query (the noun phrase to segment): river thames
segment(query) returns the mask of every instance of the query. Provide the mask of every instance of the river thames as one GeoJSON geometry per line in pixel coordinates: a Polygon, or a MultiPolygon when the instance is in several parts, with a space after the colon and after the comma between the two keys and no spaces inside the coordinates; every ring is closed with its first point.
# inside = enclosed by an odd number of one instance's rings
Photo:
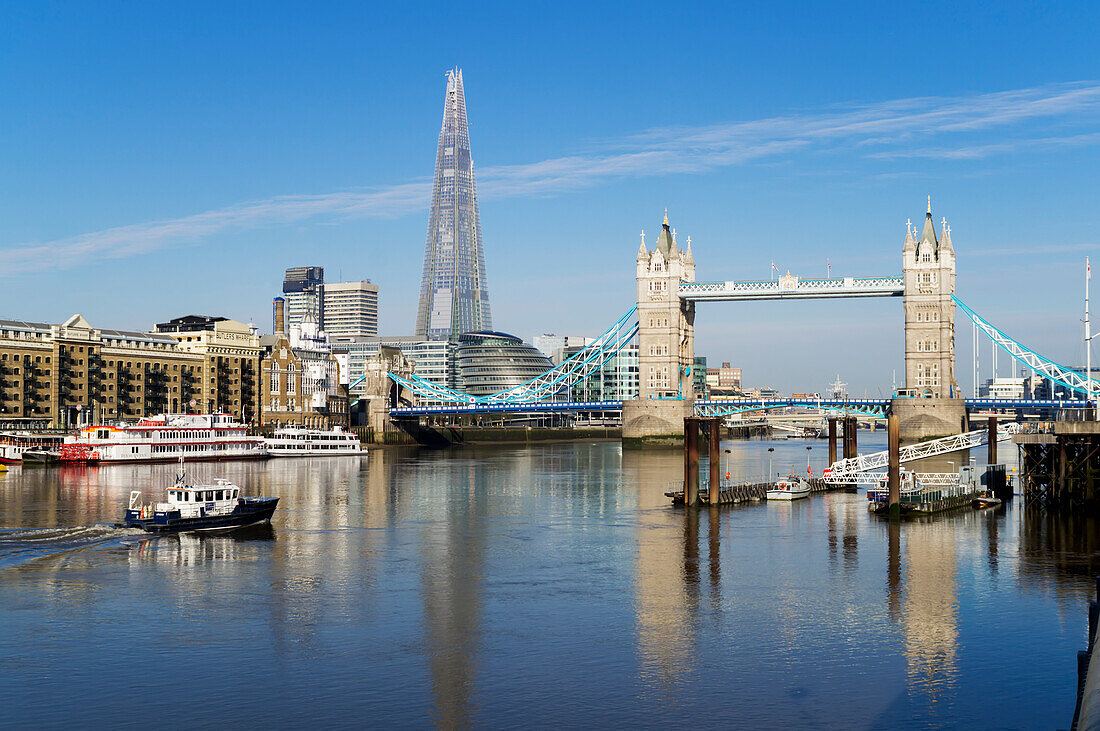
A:
{"type": "MultiPolygon", "coordinates": [[[[623,451],[617,441],[442,450],[375,450],[366,456],[191,465],[195,480],[225,476],[254,493],[281,497],[271,528],[227,535],[153,537],[114,528],[132,488],[154,500],[173,479],[175,465],[12,470],[0,478],[0,688],[6,723],[25,726],[625,727],[1068,728],[1075,700],[1076,653],[1087,645],[1087,604],[1094,594],[1100,536],[1093,521],[1059,519],[1025,511],[1020,498],[1003,508],[961,512],[895,525],[867,513],[864,494],[822,493],[792,504],[757,503],[711,511],[673,509],[663,494],[683,473],[679,450],[623,451]]],[[[807,453],[818,475],[827,455],[823,441],[730,441],[727,470],[742,479],[764,479],[773,446],[775,471],[806,470],[807,453]]],[[[881,433],[861,436],[861,452],[885,446],[881,433]]]]}

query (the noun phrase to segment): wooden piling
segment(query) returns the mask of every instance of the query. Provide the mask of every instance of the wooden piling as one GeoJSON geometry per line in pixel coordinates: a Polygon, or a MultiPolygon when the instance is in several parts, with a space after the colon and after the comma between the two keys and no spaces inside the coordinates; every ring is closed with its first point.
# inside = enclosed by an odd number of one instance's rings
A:
{"type": "Polygon", "coordinates": [[[830,466],[837,461],[837,430],[836,417],[828,417],[828,461],[830,466]]]}
{"type": "Polygon", "coordinates": [[[694,418],[686,418],[684,424],[685,462],[684,466],[685,496],[685,507],[694,507],[698,506],[699,479],[699,447],[698,443],[699,435],[699,421],[694,418]]]}
{"type": "Polygon", "coordinates": [[[997,416],[992,416],[988,418],[988,435],[987,464],[997,464],[997,416]]]}
{"type": "Polygon", "coordinates": [[[858,429],[858,419],[855,417],[849,417],[851,426],[851,457],[854,458],[858,456],[858,447],[857,443],[858,429]]]}
{"type": "Polygon", "coordinates": [[[720,445],[721,439],[720,431],[721,427],[721,418],[715,417],[709,419],[709,493],[708,491],[710,505],[716,508],[719,502],[718,498],[721,484],[720,479],[721,451],[720,445]]]}
{"type": "Polygon", "coordinates": [[[900,420],[896,414],[890,413],[887,418],[888,442],[888,500],[889,518],[894,519],[900,518],[900,420]]]}

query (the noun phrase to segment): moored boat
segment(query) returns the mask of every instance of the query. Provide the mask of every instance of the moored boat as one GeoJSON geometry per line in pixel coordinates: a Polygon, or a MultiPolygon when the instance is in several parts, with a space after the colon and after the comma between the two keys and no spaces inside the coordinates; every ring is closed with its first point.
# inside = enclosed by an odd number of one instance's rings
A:
{"type": "Polygon", "coordinates": [[[264,439],[268,453],[273,457],[358,455],[364,453],[357,434],[345,431],[338,426],[331,430],[320,430],[295,427],[286,427],[275,430],[273,437],[264,439]]]}
{"type": "MultiPolygon", "coordinates": [[[[142,420],[135,424],[95,425],[82,428],[73,436],[67,438],[62,450],[68,447],[83,451],[85,461],[105,463],[122,462],[165,462],[185,458],[192,460],[265,459],[268,455],[263,438],[248,435],[246,425],[235,422],[231,415],[215,413],[211,414],[164,414],[142,420]]],[[[61,461],[69,461],[62,455],[61,461]]]]}
{"type": "MultiPolygon", "coordinates": [[[[957,473],[916,473],[906,470],[900,470],[898,511],[902,514],[928,514],[968,507],[982,507],[999,504],[999,500],[982,505],[977,500],[987,494],[978,488],[975,468],[965,464],[957,473]]],[[[889,512],[889,494],[888,479],[882,478],[877,486],[869,488],[867,494],[869,511],[884,515],[889,512]]]]}
{"type": "Polygon", "coordinates": [[[57,449],[64,440],[64,434],[50,434],[34,433],[26,431],[0,433],[0,464],[18,464],[23,461],[23,454],[27,451],[36,451],[57,449]]]}
{"type": "Polygon", "coordinates": [[[797,476],[791,476],[786,479],[778,480],[773,487],[766,492],[766,498],[769,500],[784,500],[789,501],[808,497],[811,491],[809,483],[797,476]]]}
{"type": "Polygon", "coordinates": [[[154,504],[141,504],[141,491],[131,491],[129,503],[122,522],[123,527],[140,528],[148,532],[213,531],[225,530],[269,522],[277,506],[279,497],[241,497],[241,487],[225,479],[217,479],[211,484],[187,484],[185,474],[181,471],[174,486],[167,489],[167,501],[154,504]]]}

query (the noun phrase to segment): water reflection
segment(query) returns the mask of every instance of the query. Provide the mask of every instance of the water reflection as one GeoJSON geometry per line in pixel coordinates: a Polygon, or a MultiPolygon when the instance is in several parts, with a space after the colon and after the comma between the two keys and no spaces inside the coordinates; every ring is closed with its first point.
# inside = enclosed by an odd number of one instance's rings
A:
{"type": "Polygon", "coordinates": [[[905,525],[905,598],[902,610],[902,618],[905,635],[905,652],[911,691],[925,695],[931,710],[948,691],[955,681],[958,640],[956,558],[955,530],[950,515],[941,520],[905,525]]]}
{"type": "Polygon", "coordinates": [[[669,482],[676,480],[683,470],[683,455],[672,448],[622,451],[623,489],[631,490],[637,499],[638,515],[636,528],[633,578],[635,633],[640,665],[640,680],[646,689],[665,699],[674,696],[685,681],[693,662],[699,592],[698,510],[672,510],[664,494],[669,482]]]}
{"type": "MultiPolygon", "coordinates": [[[[286,688],[257,695],[288,725],[306,725],[320,707],[324,718],[367,718],[387,727],[521,725],[539,717],[549,725],[671,725],[693,712],[713,725],[867,727],[1035,725],[1046,720],[1026,699],[1058,704],[1074,690],[1036,660],[1066,670],[1077,646],[1100,550],[1100,535],[1094,522],[1026,511],[1022,505],[892,524],[867,514],[863,495],[832,493],[797,502],[692,510],[672,509],[664,495],[670,481],[683,479],[679,450],[626,450],[607,443],[441,451],[377,450],[362,458],[195,465],[198,480],[221,476],[282,500],[273,525],[263,533],[155,538],[87,527],[116,516],[130,489],[161,490],[174,466],[13,471],[0,481],[0,522],[8,526],[79,526],[79,531],[0,535],[0,607],[11,630],[0,644],[0,659],[35,657],[34,673],[9,662],[5,675],[29,693],[71,661],[120,652],[130,631],[166,639],[162,657],[141,658],[140,681],[151,689],[171,688],[188,656],[202,657],[205,672],[217,672],[231,652],[251,669],[257,688],[286,688]],[[1032,619],[1009,653],[987,638],[1025,617],[1032,619]],[[27,561],[24,544],[56,534],[68,541],[27,561]],[[974,689],[995,676],[999,701],[993,710],[974,689]],[[49,648],[30,641],[45,629],[53,639],[49,648]]],[[[139,674],[117,661],[96,684],[79,685],[56,706],[74,720],[107,722],[87,715],[97,692],[136,683],[139,674]]],[[[728,470],[748,480],[767,474],[768,443],[732,444],[728,470]]],[[[805,444],[777,444],[776,465],[805,464],[805,444]]],[[[215,701],[199,715],[202,723],[245,720],[215,701]]],[[[47,702],[25,720],[59,726],[47,702]]],[[[197,672],[194,691],[216,698],[216,682],[197,672]]]]}

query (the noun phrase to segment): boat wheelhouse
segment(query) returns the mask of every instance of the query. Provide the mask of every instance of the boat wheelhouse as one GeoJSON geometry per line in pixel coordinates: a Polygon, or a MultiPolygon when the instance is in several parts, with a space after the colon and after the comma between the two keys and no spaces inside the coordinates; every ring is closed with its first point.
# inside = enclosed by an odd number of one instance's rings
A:
{"type": "Polygon", "coordinates": [[[358,455],[364,452],[357,434],[345,431],[340,426],[328,431],[307,429],[296,427],[286,427],[275,430],[273,437],[265,439],[266,447],[272,457],[358,455]]]}
{"type": "Polygon", "coordinates": [[[264,459],[268,455],[262,438],[247,435],[247,426],[234,421],[229,414],[208,414],[162,415],[143,420],[133,425],[97,425],[85,427],[66,440],[66,444],[84,448],[89,460],[101,463],[124,462],[152,462],[173,461],[183,458],[190,460],[264,459]]]}

